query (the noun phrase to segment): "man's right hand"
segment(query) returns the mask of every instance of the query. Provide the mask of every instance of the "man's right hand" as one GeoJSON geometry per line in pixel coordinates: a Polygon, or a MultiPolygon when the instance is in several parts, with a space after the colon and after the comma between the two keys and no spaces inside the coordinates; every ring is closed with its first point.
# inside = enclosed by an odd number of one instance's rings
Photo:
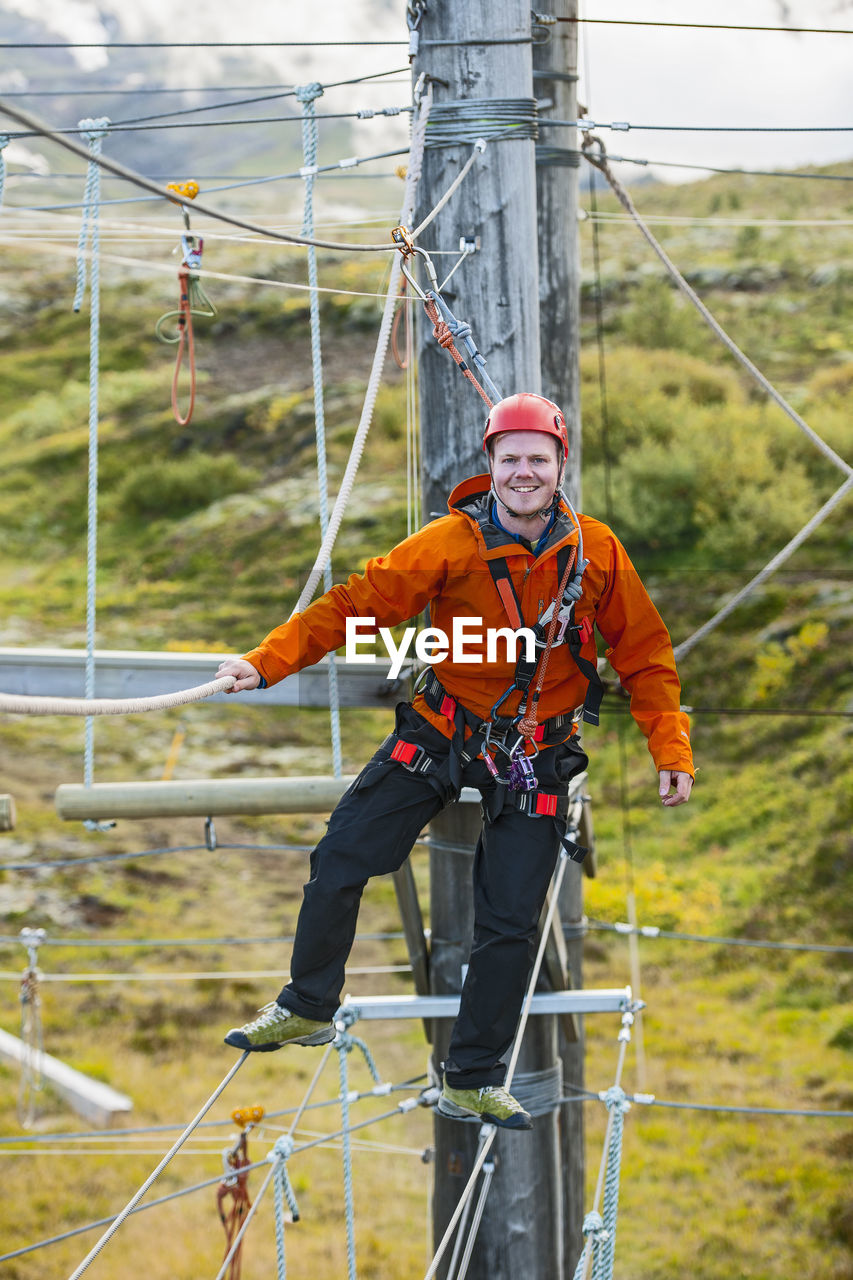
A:
{"type": "Polygon", "coordinates": [[[256,688],[260,682],[260,675],[257,669],[247,660],[240,658],[228,658],[221,663],[217,672],[217,678],[228,676],[235,676],[235,684],[225,692],[233,693],[256,688]]]}

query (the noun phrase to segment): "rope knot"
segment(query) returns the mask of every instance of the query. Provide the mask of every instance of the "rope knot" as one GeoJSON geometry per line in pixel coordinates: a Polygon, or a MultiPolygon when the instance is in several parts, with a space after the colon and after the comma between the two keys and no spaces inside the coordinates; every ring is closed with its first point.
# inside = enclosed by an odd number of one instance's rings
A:
{"type": "Polygon", "coordinates": [[[610,1233],[605,1227],[603,1219],[601,1215],[598,1211],[593,1210],[586,1214],[583,1223],[582,1232],[585,1239],[591,1236],[595,1242],[602,1242],[608,1239],[610,1233]]]}
{"type": "Polygon", "coordinates": [[[322,84],[318,82],[313,82],[296,87],[294,91],[297,100],[302,103],[309,103],[323,95],[324,91],[322,84]]]}
{"type": "Polygon", "coordinates": [[[455,338],[464,341],[472,337],[472,329],[470,324],[465,321],[456,320],[452,326],[452,331],[455,338]]]}
{"type": "Polygon", "coordinates": [[[434,326],[434,335],[439,344],[446,349],[451,348],[454,344],[454,336],[445,320],[439,320],[434,326]]]}
{"type": "Polygon", "coordinates": [[[617,1110],[622,1113],[627,1113],[631,1108],[631,1103],[628,1099],[624,1091],[620,1086],[614,1085],[604,1092],[603,1100],[608,1110],[617,1110]]]}
{"type": "Polygon", "coordinates": [[[349,1007],[340,1009],[336,1015],[335,1020],[335,1025],[338,1030],[345,1030],[355,1024],[359,1018],[359,1012],[354,1008],[349,1007]]]}
{"type": "Polygon", "coordinates": [[[293,1137],[288,1134],[277,1138],[272,1149],[267,1158],[272,1162],[285,1162],[292,1154],[295,1148],[295,1143],[293,1137]]]}
{"type": "Polygon", "coordinates": [[[78,128],[91,144],[103,138],[106,134],[111,123],[109,117],[100,117],[98,118],[87,118],[81,119],[78,123],[78,128]]]}

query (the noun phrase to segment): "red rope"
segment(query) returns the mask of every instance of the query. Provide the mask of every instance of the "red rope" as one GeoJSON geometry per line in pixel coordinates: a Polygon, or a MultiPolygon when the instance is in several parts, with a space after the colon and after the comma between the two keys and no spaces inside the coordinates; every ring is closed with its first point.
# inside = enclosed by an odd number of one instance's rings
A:
{"type": "Polygon", "coordinates": [[[407,305],[407,282],[404,278],[399,296],[402,303],[395,312],[391,336],[392,353],[398,367],[402,370],[408,369],[408,355],[410,320],[409,309],[407,305]],[[399,332],[401,325],[403,319],[405,326],[405,354],[401,355],[399,347],[399,332]]]}
{"type": "Polygon", "coordinates": [[[196,388],[196,374],[192,317],[189,286],[189,269],[183,264],[178,272],[179,282],[179,316],[178,321],[179,337],[171,395],[171,405],[177,423],[182,426],[187,425],[190,421],[193,413],[196,388]],[[190,380],[190,398],[186,415],[182,417],[178,404],[178,380],[186,345],[188,356],[188,368],[190,380]]]}
{"type": "MultiPolygon", "coordinates": [[[[238,1171],[247,1167],[249,1163],[246,1141],[247,1136],[245,1132],[240,1135],[237,1145],[227,1156],[229,1165],[235,1172],[235,1180],[233,1185],[229,1185],[231,1175],[218,1186],[217,1193],[217,1209],[226,1234],[225,1258],[227,1256],[243,1220],[251,1205],[247,1187],[248,1173],[238,1171]],[[226,1213],[223,1206],[225,1201],[229,1196],[234,1200],[230,1210],[226,1213]]],[[[227,1275],[228,1280],[240,1280],[242,1256],[242,1240],[230,1262],[227,1275]]]]}
{"type": "Polygon", "coordinates": [[[463,374],[472,384],[490,409],[493,407],[493,403],[479,382],[469,369],[463,357],[456,347],[453,335],[446,321],[442,319],[435,303],[431,299],[427,298],[424,303],[425,310],[433,324],[433,334],[441,346],[448,350],[463,374]]]}
{"type": "Polygon", "coordinates": [[[576,548],[572,547],[554,604],[553,614],[548,627],[545,647],[537,669],[536,685],[530,706],[518,724],[519,730],[528,741],[533,738],[538,724],[537,709],[540,696],[543,687],[550,654],[559,621],[559,610],[568,581],[576,559],[576,548]]]}

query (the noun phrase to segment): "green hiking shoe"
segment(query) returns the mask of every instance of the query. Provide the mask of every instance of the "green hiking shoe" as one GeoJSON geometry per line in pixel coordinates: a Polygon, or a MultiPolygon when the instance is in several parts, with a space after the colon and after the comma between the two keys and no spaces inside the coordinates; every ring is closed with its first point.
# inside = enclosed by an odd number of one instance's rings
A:
{"type": "Polygon", "coordinates": [[[232,1029],[225,1035],[225,1043],[243,1050],[266,1052],[276,1050],[288,1044],[319,1045],[327,1043],[334,1039],[337,1031],[332,1023],[313,1021],[295,1014],[274,1001],[264,1006],[256,1019],[239,1028],[232,1029]]]}
{"type": "Polygon", "coordinates": [[[474,1119],[505,1128],[523,1130],[532,1129],[532,1118],[503,1086],[488,1086],[466,1090],[450,1088],[445,1079],[443,1089],[437,1104],[437,1110],[444,1116],[460,1119],[474,1119]]]}

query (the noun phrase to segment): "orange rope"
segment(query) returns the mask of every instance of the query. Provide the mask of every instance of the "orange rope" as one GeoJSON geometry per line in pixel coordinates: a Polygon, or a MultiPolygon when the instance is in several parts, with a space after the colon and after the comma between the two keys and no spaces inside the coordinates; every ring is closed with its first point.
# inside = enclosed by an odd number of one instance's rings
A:
{"type": "Polygon", "coordinates": [[[442,319],[435,302],[428,298],[424,302],[425,311],[433,323],[433,334],[441,346],[448,350],[463,374],[472,384],[490,409],[493,407],[493,403],[479,382],[469,369],[463,357],[456,347],[453,335],[446,321],[442,319]]]}
{"type": "MultiPolygon", "coordinates": [[[[245,1131],[240,1136],[236,1148],[227,1155],[228,1164],[234,1171],[234,1183],[230,1186],[231,1175],[221,1183],[217,1191],[217,1209],[226,1234],[225,1258],[227,1257],[243,1219],[251,1206],[247,1185],[248,1172],[239,1172],[249,1165],[245,1131]],[[229,1212],[225,1213],[224,1202],[229,1196],[234,1200],[229,1212]]],[[[228,1266],[228,1280],[240,1280],[242,1257],[242,1240],[228,1266]]]]}
{"type": "Polygon", "coordinates": [[[550,654],[559,621],[559,610],[568,581],[576,559],[576,548],[572,548],[554,603],[554,611],[548,627],[545,647],[538,667],[536,684],[530,706],[518,724],[518,728],[525,739],[532,740],[538,725],[537,710],[540,695],[543,687],[550,654]]]}
{"type": "Polygon", "coordinates": [[[399,297],[403,305],[398,307],[395,313],[392,329],[391,340],[392,353],[398,367],[402,370],[408,369],[408,355],[401,356],[399,346],[399,332],[402,319],[405,323],[405,349],[408,353],[410,319],[408,306],[406,305],[407,297],[407,282],[404,278],[399,297]]]}

